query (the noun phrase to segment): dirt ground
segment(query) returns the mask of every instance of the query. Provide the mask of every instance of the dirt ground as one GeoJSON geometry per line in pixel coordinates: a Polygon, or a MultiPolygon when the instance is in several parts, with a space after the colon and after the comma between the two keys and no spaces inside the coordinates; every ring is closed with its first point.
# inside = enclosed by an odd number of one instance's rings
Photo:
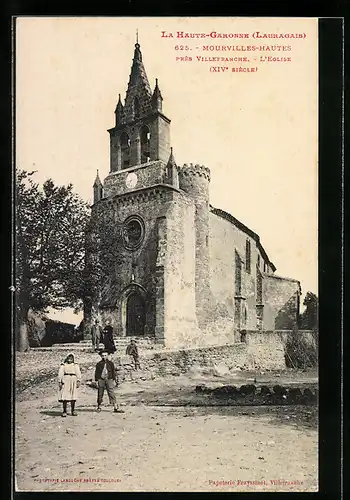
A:
{"type": "Polygon", "coordinates": [[[221,405],[203,399],[194,393],[195,386],[200,383],[211,385],[247,383],[247,374],[237,375],[232,379],[215,378],[193,375],[147,381],[125,382],[115,391],[126,413],[114,415],[106,397],[102,412],[96,413],[96,390],[86,384],[92,373],[85,372],[77,406],[78,417],[61,418],[61,406],[57,401],[56,380],[42,382],[20,397],[15,406],[15,465],[17,489],[21,491],[165,491],[318,491],[318,435],[316,406],[271,406],[249,407],[221,405]]]}

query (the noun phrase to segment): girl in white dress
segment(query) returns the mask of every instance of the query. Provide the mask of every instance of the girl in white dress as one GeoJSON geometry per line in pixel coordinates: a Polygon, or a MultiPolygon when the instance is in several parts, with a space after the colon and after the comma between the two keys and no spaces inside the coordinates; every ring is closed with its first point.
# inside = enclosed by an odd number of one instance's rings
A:
{"type": "Polygon", "coordinates": [[[71,404],[71,412],[73,416],[76,416],[75,405],[77,398],[77,394],[81,379],[81,372],[79,366],[74,362],[74,358],[73,354],[69,354],[65,360],[61,365],[59,369],[58,377],[59,389],[59,402],[63,402],[63,410],[62,417],[67,417],[67,403],[70,402],[71,404]]]}

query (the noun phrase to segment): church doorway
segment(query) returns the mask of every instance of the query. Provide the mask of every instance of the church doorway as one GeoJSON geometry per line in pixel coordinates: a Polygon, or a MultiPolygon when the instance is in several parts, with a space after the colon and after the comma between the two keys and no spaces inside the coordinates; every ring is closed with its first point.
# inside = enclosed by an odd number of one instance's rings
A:
{"type": "Polygon", "coordinates": [[[145,302],[143,297],[138,292],[134,292],[129,295],[127,300],[126,323],[126,336],[140,336],[144,335],[145,322],[146,318],[145,309],[145,302]]]}

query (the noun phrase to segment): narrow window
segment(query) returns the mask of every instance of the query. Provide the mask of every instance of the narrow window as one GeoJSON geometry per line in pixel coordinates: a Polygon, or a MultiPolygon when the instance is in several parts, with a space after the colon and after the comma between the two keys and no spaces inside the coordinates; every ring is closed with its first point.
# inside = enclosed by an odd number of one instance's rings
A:
{"type": "Polygon", "coordinates": [[[242,289],[242,264],[241,259],[236,250],[235,252],[235,295],[239,297],[241,295],[242,289]]]}
{"type": "Polygon", "coordinates": [[[140,133],[141,149],[141,163],[148,163],[150,160],[150,137],[151,135],[149,130],[147,126],[143,126],[141,129],[140,133]]]}
{"type": "Polygon", "coordinates": [[[250,274],[251,272],[251,245],[249,240],[246,240],[246,272],[250,274]]]}
{"type": "Polygon", "coordinates": [[[259,270],[260,268],[260,255],[258,255],[257,259],[257,263],[259,270]]]}
{"type": "Polygon", "coordinates": [[[130,140],[128,134],[124,131],[120,138],[121,150],[121,162],[122,168],[128,168],[130,165],[130,140]]]}
{"type": "Polygon", "coordinates": [[[256,303],[259,305],[263,304],[262,303],[262,277],[261,273],[259,269],[257,269],[257,278],[256,276],[257,284],[257,288],[256,303]]]}

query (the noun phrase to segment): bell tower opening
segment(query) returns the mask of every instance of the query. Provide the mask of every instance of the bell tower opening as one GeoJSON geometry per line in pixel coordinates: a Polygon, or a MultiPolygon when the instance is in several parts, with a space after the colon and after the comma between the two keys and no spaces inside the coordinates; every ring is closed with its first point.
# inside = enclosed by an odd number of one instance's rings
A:
{"type": "Polygon", "coordinates": [[[130,148],[131,142],[129,137],[127,133],[123,132],[120,139],[121,153],[121,167],[124,168],[128,168],[130,165],[130,148]]]}
{"type": "Polygon", "coordinates": [[[126,310],[126,336],[143,336],[144,334],[146,320],[145,307],[145,303],[144,299],[140,293],[133,292],[128,296],[126,310]]]}
{"type": "Polygon", "coordinates": [[[141,163],[146,163],[150,161],[150,143],[151,135],[149,129],[145,124],[141,129],[140,131],[141,153],[141,163]]]}

